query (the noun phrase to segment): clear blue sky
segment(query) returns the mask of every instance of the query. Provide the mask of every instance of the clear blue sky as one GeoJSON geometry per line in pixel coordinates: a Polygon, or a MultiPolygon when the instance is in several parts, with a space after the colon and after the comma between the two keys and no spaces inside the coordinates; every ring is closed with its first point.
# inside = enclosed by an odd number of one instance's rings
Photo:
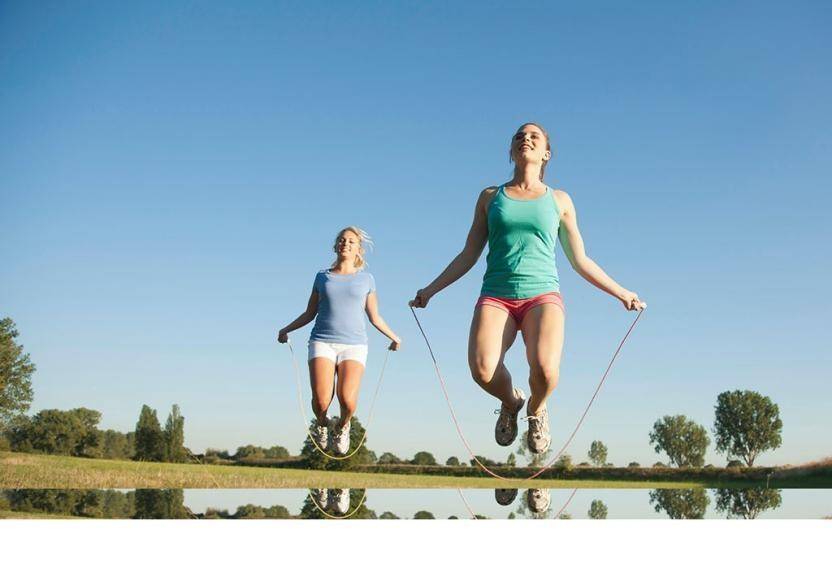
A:
{"type": "MultiPolygon", "coordinates": [[[[87,406],[103,412],[102,427],[132,430],[143,402],[158,409],[162,420],[175,402],[186,416],[186,443],[194,449],[281,444],[297,452],[304,436],[287,349],[274,341],[276,330],[304,310],[315,272],[331,261],[330,241],[341,226],[358,223],[378,242],[368,262],[378,284],[382,313],[404,340],[404,350],[392,356],[368,439],[370,448],[407,457],[424,448],[441,458],[464,455],[406,302],[450,261],[463,245],[478,191],[509,177],[508,138],[523,121],[540,121],[552,134],[556,152],[546,182],[572,194],[590,255],[620,283],[638,292],[650,305],[569,452],[582,461],[592,439],[603,439],[615,464],[664,460],[649,447],[648,432],[657,417],[682,412],[711,429],[716,396],[724,390],[753,388],[778,402],[785,425],[782,448],[759,459],[761,464],[797,462],[828,455],[832,415],[828,244],[830,196],[832,9],[823,2],[710,4],[684,7],[660,2],[567,4],[425,3],[145,3],[129,5],[4,2],[0,8],[0,311],[14,319],[37,368],[33,410],[87,406]]],[[[570,432],[633,315],[573,273],[559,251],[558,262],[569,317],[561,381],[550,405],[555,446],[570,432]]],[[[435,298],[422,316],[443,364],[460,418],[477,452],[500,460],[508,454],[493,443],[494,403],[469,378],[465,351],[468,326],[484,268],[481,261],[465,278],[435,298]]],[[[359,417],[364,417],[386,344],[375,331],[359,417]]],[[[516,378],[525,383],[525,362],[518,342],[507,360],[516,378]]],[[[308,327],[292,336],[303,347],[308,327]]],[[[707,460],[724,463],[711,449],[707,460]]]]}

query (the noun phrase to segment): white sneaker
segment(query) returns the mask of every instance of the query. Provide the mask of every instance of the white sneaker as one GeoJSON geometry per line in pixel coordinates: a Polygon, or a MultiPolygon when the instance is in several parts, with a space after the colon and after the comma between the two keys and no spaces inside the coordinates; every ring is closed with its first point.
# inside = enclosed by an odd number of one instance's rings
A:
{"type": "Polygon", "coordinates": [[[328,501],[329,497],[328,490],[325,488],[321,489],[311,489],[311,496],[314,501],[322,510],[326,511],[328,507],[328,501]]]}
{"type": "Polygon", "coordinates": [[[499,416],[495,428],[495,439],[498,445],[505,446],[511,445],[517,437],[518,429],[517,418],[525,402],[525,393],[520,389],[515,387],[513,391],[516,402],[515,408],[510,410],[501,405],[500,409],[495,411],[499,416]]]}
{"type": "Polygon", "coordinates": [[[350,496],[349,489],[330,489],[328,492],[328,506],[330,511],[335,514],[344,516],[349,511],[350,503],[350,496]]]}
{"type": "Polygon", "coordinates": [[[549,427],[548,411],[545,408],[536,415],[528,415],[526,418],[528,422],[528,427],[527,442],[529,450],[533,453],[538,454],[546,452],[551,444],[551,437],[549,427]]]}
{"type": "Polygon", "coordinates": [[[318,445],[321,450],[326,451],[329,445],[329,430],[330,420],[326,417],[323,425],[316,420],[310,427],[310,434],[314,442],[318,445]]]}
{"type": "Polygon", "coordinates": [[[331,443],[333,451],[339,456],[346,455],[350,447],[350,433],[351,425],[349,421],[342,427],[339,427],[340,419],[338,420],[332,420],[332,436],[331,443]]]}
{"type": "Polygon", "coordinates": [[[546,512],[549,508],[550,504],[550,493],[549,489],[529,489],[526,494],[527,502],[529,509],[533,512],[539,514],[546,512]]]}
{"type": "Polygon", "coordinates": [[[495,498],[498,504],[502,506],[507,506],[511,504],[515,499],[518,493],[518,489],[512,489],[506,488],[502,489],[498,488],[499,489],[495,489],[495,498]]]}

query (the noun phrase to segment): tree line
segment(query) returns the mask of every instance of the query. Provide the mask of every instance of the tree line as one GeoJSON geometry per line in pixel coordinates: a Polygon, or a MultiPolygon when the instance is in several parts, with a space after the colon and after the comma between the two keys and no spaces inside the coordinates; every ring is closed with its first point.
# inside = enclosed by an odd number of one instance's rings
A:
{"type": "MultiPolygon", "coordinates": [[[[84,407],[68,410],[46,409],[30,417],[24,414],[30,407],[33,396],[31,377],[36,368],[17,340],[19,334],[11,318],[0,318],[0,450],[47,453],[80,457],[170,462],[187,462],[196,458],[184,445],[184,419],[177,404],[173,406],[163,429],[155,410],[146,405],[142,406],[135,430],[127,433],[98,429],[101,413],[84,407]]],[[[713,430],[717,451],[726,455],[729,466],[753,466],[760,453],[780,447],[782,441],[782,422],[777,404],[758,392],[736,390],[723,392],[717,397],[713,430]]],[[[670,464],[680,467],[702,467],[711,440],[705,428],[683,415],[666,415],[654,423],[648,438],[656,453],[666,453],[670,464]]],[[[301,450],[300,459],[307,468],[345,471],[360,464],[438,466],[437,459],[428,451],[419,451],[410,459],[403,459],[388,451],[378,456],[368,448],[365,431],[358,418],[352,418],[351,447],[362,446],[348,459],[331,459],[321,454],[307,437],[301,450]]],[[[221,449],[208,449],[197,460],[208,463],[239,462],[263,460],[278,461],[291,459],[288,450],[281,446],[263,447],[244,444],[233,454],[221,449]]],[[[503,463],[477,455],[478,460],[487,466],[516,466],[518,457],[528,459],[528,466],[539,467],[549,461],[551,450],[541,454],[529,454],[524,438],[515,453],[511,453],[503,463]]],[[[596,439],[591,446],[587,456],[595,467],[612,466],[607,460],[607,447],[596,439]]],[[[572,457],[563,453],[554,464],[554,468],[566,470],[573,468],[572,457]]],[[[451,456],[444,465],[456,467],[469,464],[451,456]]],[[[628,467],[641,467],[634,460],[628,467]]],[[[587,461],[577,466],[591,466],[587,461]]],[[[666,466],[661,461],[652,466],[666,466]]]]}

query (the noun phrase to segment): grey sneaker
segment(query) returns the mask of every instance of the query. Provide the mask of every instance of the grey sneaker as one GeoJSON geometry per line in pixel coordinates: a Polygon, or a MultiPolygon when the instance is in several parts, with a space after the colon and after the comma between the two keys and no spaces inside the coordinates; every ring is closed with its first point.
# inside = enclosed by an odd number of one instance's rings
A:
{"type": "Polygon", "coordinates": [[[350,445],[350,433],[351,425],[349,421],[342,427],[339,426],[340,419],[332,421],[332,434],[331,443],[333,451],[339,456],[343,456],[349,451],[350,445]]]}
{"type": "Polygon", "coordinates": [[[514,409],[508,411],[502,404],[500,410],[495,411],[499,416],[495,428],[495,439],[497,443],[502,446],[508,446],[512,444],[516,438],[518,433],[518,428],[517,421],[518,415],[525,402],[525,393],[520,389],[515,387],[513,392],[516,400],[516,405],[514,409]]]}
{"type": "Polygon", "coordinates": [[[328,506],[328,497],[329,499],[328,490],[325,488],[321,489],[311,489],[311,496],[320,509],[327,511],[328,506]]]}
{"type": "Polygon", "coordinates": [[[310,434],[313,440],[320,448],[322,450],[326,451],[329,445],[329,419],[325,418],[326,420],[323,425],[316,420],[310,427],[310,434]]]}
{"type": "Polygon", "coordinates": [[[526,417],[529,427],[527,437],[528,448],[532,453],[539,454],[547,451],[551,443],[551,437],[549,427],[548,411],[545,408],[536,415],[529,415],[526,417]]]}
{"type": "Polygon", "coordinates": [[[549,509],[550,503],[550,493],[549,489],[528,489],[526,495],[527,503],[530,510],[531,511],[537,514],[545,513],[549,509]]]}
{"type": "Polygon", "coordinates": [[[507,506],[511,504],[515,499],[518,493],[518,489],[506,489],[508,488],[501,489],[497,488],[499,489],[495,489],[495,498],[498,504],[502,506],[507,506]]]}
{"type": "Polygon", "coordinates": [[[331,512],[338,515],[344,515],[349,511],[350,503],[350,496],[349,489],[330,489],[328,492],[328,507],[331,512]]]}

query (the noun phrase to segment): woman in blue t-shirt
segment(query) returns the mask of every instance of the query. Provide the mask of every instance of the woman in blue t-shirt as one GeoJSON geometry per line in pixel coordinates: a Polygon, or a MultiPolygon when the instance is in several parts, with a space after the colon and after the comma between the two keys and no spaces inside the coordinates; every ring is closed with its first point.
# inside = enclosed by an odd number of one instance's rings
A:
{"type": "Polygon", "coordinates": [[[372,325],[391,340],[389,350],[398,350],[402,342],[378,313],[378,303],[373,276],[364,270],[365,244],[372,244],[369,236],[358,227],[352,226],[340,230],[335,240],[334,249],[336,260],[329,269],[317,273],[306,311],[278,332],[278,342],[285,343],[288,339],[288,333],[304,326],[314,319],[315,323],[309,339],[308,360],[312,390],[312,407],[317,419],[310,432],[316,443],[323,449],[332,448],[337,455],[345,455],[349,449],[350,419],[356,410],[360,382],[365,368],[368,348],[364,317],[365,311],[372,325]],[[334,394],[338,396],[341,414],[338,419],[329,420],[327,413],[334,394]]]}

